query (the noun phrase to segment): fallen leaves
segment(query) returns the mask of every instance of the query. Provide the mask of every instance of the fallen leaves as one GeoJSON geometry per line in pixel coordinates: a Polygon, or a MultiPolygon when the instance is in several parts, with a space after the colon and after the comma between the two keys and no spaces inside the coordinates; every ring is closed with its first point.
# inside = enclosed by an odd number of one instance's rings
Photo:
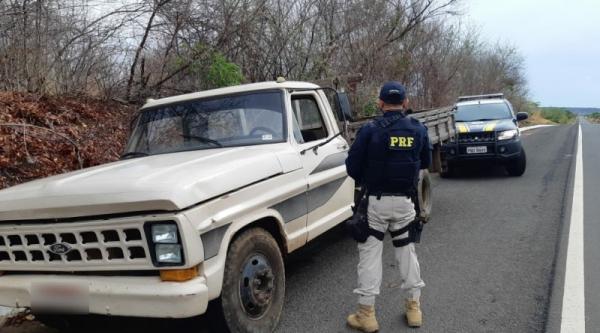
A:
{"type": "Polygon", "coordinates": [[[79,169],[78,150],[83,167],[88,167],[113,161],[118,159],[124,148],[128,133],[127,126],[136,109],[111,101],[102,101],[93,99],[62,97],[45,97],[39,98],[28,94],[8,92],[0,92],[0,189],[36,179],[79,169]],[[34,125],[38,127],[2,126],[10,123],[34,125]],[[68,140],[57,134],[67,136],[68,140]]]}

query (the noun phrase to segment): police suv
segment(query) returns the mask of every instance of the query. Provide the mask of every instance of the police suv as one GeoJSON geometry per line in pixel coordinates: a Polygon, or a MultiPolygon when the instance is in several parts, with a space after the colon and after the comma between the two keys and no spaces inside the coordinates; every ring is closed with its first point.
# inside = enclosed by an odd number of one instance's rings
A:
{"type": "Polygon", "coordinates": [[[478,161],[488,161],[504,165],[509,175],[514,176],[521,176],[526,170],[526,155],[521,143],[518,122],[528,118],[528,114],[524,112],[516,113],[509,101],[504,98],[503,94],[490,94],[488,95],[467,96],[459,97],[457,104],[455,116],[457,133],[444,147],[443,152],[444,157],[441,175],[445,177],[453,175],[459,166],[478,161]]]}

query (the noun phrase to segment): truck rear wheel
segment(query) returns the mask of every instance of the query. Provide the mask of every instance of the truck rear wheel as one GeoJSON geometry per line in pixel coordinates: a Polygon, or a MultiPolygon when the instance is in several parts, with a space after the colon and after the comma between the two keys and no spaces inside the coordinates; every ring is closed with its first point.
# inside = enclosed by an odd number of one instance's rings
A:
{"type": "Polygon", "coordinates": [[[420,212],[416,212],[423,220],[428,221],[430,217],[432,208],[432,200],[431,179],[428,170],[424,169],[420,173],[418,188],[418,196],[420,212]]]}
{"type": "Polygon", "coordinates": [[[285,287],[285,269],[280,249],[274,238],[265,230],[261,228],[254,228],[243,232],[231,245],[228,251],[224,275],[223,289],[221,297],[222,312],[227,326],[231,332],[244,332],[253,333],[274,331],[278,324],[284,303],[285,287]]]}
{"type": "Polygon", "coordinates": [[[525,150],[521,148],[521,154],[515,159],[511,161],[510,161],[508,165],[506,165],[506,169],[509,175],[512,176],[518,177],[523,175],[526,169],[526,157],[525,150]]]}

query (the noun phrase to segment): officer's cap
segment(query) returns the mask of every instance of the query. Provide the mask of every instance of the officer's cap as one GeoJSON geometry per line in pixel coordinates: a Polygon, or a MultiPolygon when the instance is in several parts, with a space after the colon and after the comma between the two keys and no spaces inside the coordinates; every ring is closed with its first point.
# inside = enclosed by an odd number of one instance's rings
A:
{"type": "Polygon", "coordinates": [[[406,91],[403,85],[396,81],[389,81],[384,84],[380,91],[379,99],[383,101],[384,103],[389,104],[395,105],[402,104],[406,97],[406,91]]]}

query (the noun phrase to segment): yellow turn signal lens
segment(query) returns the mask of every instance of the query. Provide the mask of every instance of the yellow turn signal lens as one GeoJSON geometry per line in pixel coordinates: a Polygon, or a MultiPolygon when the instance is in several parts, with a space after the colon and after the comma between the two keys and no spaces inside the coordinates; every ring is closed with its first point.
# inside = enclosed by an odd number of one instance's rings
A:
{"type": "Polygon", "coordinates": [[[161,280],[164,282],[183,282],[191,280],[198,276],[198,266],[186,269],[170,270],[161,270],[160,273],[161,280]]]}

